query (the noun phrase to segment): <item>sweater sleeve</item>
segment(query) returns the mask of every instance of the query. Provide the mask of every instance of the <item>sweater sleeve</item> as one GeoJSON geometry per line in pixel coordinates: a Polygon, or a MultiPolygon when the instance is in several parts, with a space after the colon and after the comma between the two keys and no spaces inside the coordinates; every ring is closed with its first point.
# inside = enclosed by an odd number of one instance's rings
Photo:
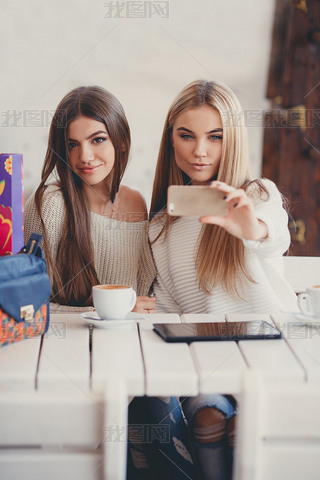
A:
{"type": "MultiPolygon", "coordinates": [[[[54,262],[57,256],[58,246],[61,235],[65,213],[65,209],[62,194],[58,186],[54,185],[47,186],[43,196],[42,205],[42,214],[46,229],[48,247],[50,250],[51,257],[54,262]]],[[[25,207],[24,232],[26,243],[31,233],[35,232],[43,235],[44,234],[40,218],[35,201],[35,195],[33,194],[27,201],[25,207]]],[[[49,268],[48,273],[51,285],[53,284],[53,275],[49,268]]],[[[44,243],[42,239],[40,246],[44,249],[44,243]]],[[[46,257],[46,252],[43,253],[46,257]]],[[[50,304],[50,306],[55,304],[50,304]]]]}
{"type": "MultiPolygon", "coordinates": [[[[27,200],[25,205],[24,212],[24,244],[28,244],[27,243],[31,234],[34,233],[43,234],[40,217],[36,208],[34,194],[27,200]]],[[[41,245],[43,248],[43,241],[41,245]]]]}
{"type": "Polygon", "coordinates": [[[265,257],[274,257],[281,256],[288,250],[291,241],[288,226],[288,216],[286,210],[284,209],[282,199],[279,191],[274,183],[269,180],[265,179],[262,181],[270,196],[264,201],[260,200],[256,201],[254,199],[256,216],[260,220],[265,223],[268,229],[268,234],[265,239],[256,241],[243,239],[243,243],[245,247],[251,250],[254,250],[257,255],[265,257]]]}
{"type": "MultiPolygon", "coordinates": [[[[46,229],[48,244],[52,258],[55,259],[57,254],[59,239],[60,241],[65,215],[65,209],[62,194],[59,188],[55,185],[49,185],[43,195],[42,208],[42,214],[46,229]]],[[[24,229],[25,241],[27,241],[31,233],[36,232],[34,233],[44,234],[39,214],[35,202],[35,195],[33,194],[27,201],[25,206],[24,229]]],[[[40,246],[43,247],[43,241],[40,246]]]]}
{"type": "Polygon", "coordinates": [[[154,290],[156,301],[156,313],[175,313],[180,315],[183,313],[182,310],[178,304],[174,299],[166,287],[164,282],[162,280],[161,275],[158,274],[156,280],[154,284],[154,290]]]}
{"type": "MultiPolygon", "coordinates": [[[[64,208],[63,199],[59,189],[55,186],[48,186],[44,194],[43,201],[42,212],[48,236],[49,247],[51,251],[53,260],[56,257],[58,243],[61,233],[64,215],[64,208]]],[[[25,206],[24,217],[24,233],[25,245],[32,233],[44,234],[39,214],[35,202],[35,197],[33,193],[28,199],[25,206]]],[[[89,311],[94,309],[91,307],[77,307],[62,305],[52,302],[50,302],[50,313],[80,313],[84,311],[89,311]]],[[[50,281],[52,285],[52,276],[49,271],[50,281]]],[[[40,245],[43,249],[43,240],[40,245]]]]}
{"type": "Polygon", "coordinates": [[[174,291],[168,268],[168,258],[167,245],[161,237],[157,239],[162,227],[161,216],[158,222],[156,216],[149,226],[149,237],[151,244],[156,267],[156,278],[154,282],[154,290],[156,301],[156,309],[157,313],[173,313],[182,314],[182,311],[179,305],[175,300],[173,294],[174,291]]]}
{"type": "Polygon", "coordinates": [[[141,253],[139,262],[138,277],[138,294],[143,296],[149,294],[152,288],[152,285],[156,275],[156,271],[149,241],[148,237],[147,224],[143,234],[141,245],[141,253]]]}
{"type": "Polygon", "coordinates": [[[61,305],[56,303],[50,302],[50,314],[70,314],[87,312],[94,311],[94,308],[90,306],[86,307],[69,306],[65,305],[61,305]]]}

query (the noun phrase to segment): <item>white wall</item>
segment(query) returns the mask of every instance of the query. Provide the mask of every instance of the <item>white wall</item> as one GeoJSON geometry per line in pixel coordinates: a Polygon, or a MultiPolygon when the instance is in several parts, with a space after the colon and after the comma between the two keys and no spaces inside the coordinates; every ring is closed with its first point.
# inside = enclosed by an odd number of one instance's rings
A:
{"type": "MultiPolygon", "coordinates": [[[[138,189],[150,200],[156,157],[165,116],[171,102],[180,89],[196,78],[216,79],[228,84],[238,95],[244,109],[262,110],[268,108],[265,95],[274,8],[274,0],[172,0],[167,3],[169,7],[168,18],[164,18],[156,11],[148,18],[134,18],[132,6],[139,6],[138,15],[143,14],[143,8],[167,7],[164,1],[111,2],[104,0],[54,0],[50,2],[41,0],[0,0],[1,15],[0,22],[0,152],[15,152],[24,154],[25,188],[26,197],[35,189],[39,181],[47,140],[49,119],[39,117],[52,112],[65,94],[74,87],[84,84],[97,84],[106,88],[118,97],[125,109],[132,130],[133,144],[130,164],[124,182],[138,189]],[[121,10],[121,18],[110,18],[108,5],[125,5],[129,10],[121,10]],[[31,110],[36,115],[32,121],[31,110]]],[[[253,172],[257,177],[260,173],[262,150],[262,128],[249,126],[249,136],[253,172]]]]}

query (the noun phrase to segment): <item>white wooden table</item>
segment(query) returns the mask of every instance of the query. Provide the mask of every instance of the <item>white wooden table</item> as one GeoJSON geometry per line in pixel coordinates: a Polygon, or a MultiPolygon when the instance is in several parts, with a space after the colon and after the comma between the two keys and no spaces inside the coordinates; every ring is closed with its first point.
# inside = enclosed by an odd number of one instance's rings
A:
{"type": "Polygon", "coordinates": [[[271,317],[267,315],[183,315],[148,315],[145,321],[124,330],[108,330],[94,329],[90,338],[88,325],[84,324],[78,315],[52,315],[50,328],[42,343],[40,338],[24,341],[0,349],[0,480],[64,480],[103,480],[124,480],[126,475],[126,429],[128,396],[191,395],[202,393],[227,393],[235,395],[239,403],[238,429],[234,476],[235,480],[320,479],[320,329],[299,324],[293,316],[282,314],[271,317]],[[228,342],[199,342],[191,344],[166,344],[152,329],[153,322],[189,322],[255,320],[259,319],[274,322],[283,332],[284,338],[279,340],[228,342]]]}

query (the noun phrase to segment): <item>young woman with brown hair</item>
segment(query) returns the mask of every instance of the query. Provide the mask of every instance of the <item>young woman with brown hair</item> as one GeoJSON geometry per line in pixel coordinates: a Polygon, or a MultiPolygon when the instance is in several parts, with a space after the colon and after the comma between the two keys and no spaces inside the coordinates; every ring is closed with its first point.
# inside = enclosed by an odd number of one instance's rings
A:
{"type": "MultiPolygon", "coordinates": [[[[195,81],[182,90],[171,105],[165,122],[156,171],[150,212],[152,220],[148,231],[157,271],[154,287],[157,311],[182,314],[193,313],[271,313],[283,308],[296,309],[296,295],[283,277],[283,256],[290,244],[287,214],[280,194],[274,183],[265,179],[253,180],[250,174],[247,135],[242,109],[234,93],[221,83],[209,81],[195,81]],[[167,188],[171,185],[208,185],[223,192],[228,209],[226,216],[196,217],[170,217],[166,214],[167,188]]],[[[205,480],[230,478],[232,469],[232,457],[236,407],[235,400],[227,395],[202,395],[183,399],[181,403],[192,432],[192,436],[201,476],[205,480]]]]}
{"type": "Polygon", "coordinates": [[[130,129],[121,104],[111,93],[97,86],[75,88],[64,97],[58,106],[51,124],[47,151],[43,166],[41,182],[34,195],[29,198],[25,207],[25,238],[32,232],[44,233],[44,250],[52,283],[51,311],[58,312],[92,309],[91,289],[93,285],[102,283],[121,284],[130,284],[139,295],[135,310],[146,313],[154,309],[154,299],[147,297],[155,274],[153,262],[146,233],[147,223],[146,204],[140,193],[120,184],[128,161],[130,146],[130,129]],[[55,184],[50,184],[53,175],[55,184]]]}
{"type": "MultiPolygon", "coordinates": [[[[120,184],[128,160],[130,145],[130,131],[122,106],[112,94],[99,87],[80,87],[73,90],[61,101],[53,118],[46,157],[44,163],[41,182],[35,194],[27,201],[25,211],[25,238],[32,232],[44,233],[44,249],[52,282],[52,301],[50,308],[52,312],[62,312],[81,311],[92,308],[91,290],[93,285],[101,283],[124,284],[132,286],[139,296],[134,310],[143,313],[149,313],[155,311],[155,299],[147,296],[155,276],[155,269],[149,244],[147,230],[148,222],[145,202],[139,193],[120,184]],[[49,184],[52,173],[56,179],[55,184],[49,184]]],[[[170,439],[161,444],[161,454],[158,447],[152,448],[148,455],[151,462],[152,474],[156,471],[160,478],[184,479],[186,471],[189,478],[193,478],[193,465],[190,455],[184,446],[186,434],[182,413],[178,409],[166,422],[166,428],[170,423],[170,439]],[[178,443],[179,452],[175,447],[178,443]]],[[[129,459],[128,478],[149,478],[150,470],[145,460],[141,460],[139,438],[134,431],[142,423],[141,418],[129,416],[129,437],[132,450],[129,459]]],[[[165,412],[173,410],[177,399],[159,399],[152,400],[152,406],[156,405],[157,421],[163,421],[165,412]]],[[[159,425],[159,437],[164,427],[159,425]]],[[[139,403],[138,399],[133,399],[132,404],[139,403]]]]}

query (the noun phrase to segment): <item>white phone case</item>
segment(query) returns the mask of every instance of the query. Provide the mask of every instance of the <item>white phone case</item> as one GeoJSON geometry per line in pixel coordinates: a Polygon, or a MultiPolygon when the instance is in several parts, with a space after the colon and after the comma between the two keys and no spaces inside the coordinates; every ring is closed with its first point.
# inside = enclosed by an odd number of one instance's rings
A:
{"type": "Polygon", "coordinates": [[[214,188],[207,186],[181,186],[173,185],[168,187],[167,198],[167,211],[169,215],[176,216],[201,216],[214,215],[223,216],[228,212],[228,207],[223,198],[226,194],[214,188]]]}

